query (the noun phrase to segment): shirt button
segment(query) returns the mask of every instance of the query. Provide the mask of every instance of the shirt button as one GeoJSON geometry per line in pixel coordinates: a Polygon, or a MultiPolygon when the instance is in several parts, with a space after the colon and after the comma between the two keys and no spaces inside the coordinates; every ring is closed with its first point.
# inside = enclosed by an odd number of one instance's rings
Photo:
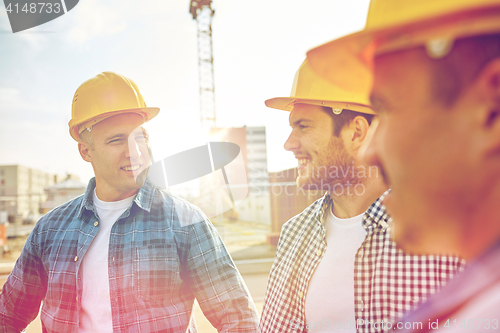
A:
{"type": "Polygon", "coordinates": [[[96,221],[94,223],[95,228],[97,226],[98,226],[99,223],[96,221]]]}
{"type": "Polygon", "coordinates": [[[359,307],[361,311],[364,311],[364,303],[361,299],[360,304],[360,306],[359,307]]]}
{"type": "Polygon", "coordinates": [[[322,255],[322,251],[321,250],[317,250],[317,256],[321,256],[322,255]]]}
{"type": "Polygon", "coordinates": [[[74,261],[76,262],[78,259],[77,255],[76,257],[75,255],[74,261]]]}
{"type": "Polygon", "coordinates": [[[304,294],[303,296],[303,292],[299,292],[298,295],[300,298],[303,298],[304,294]]]}

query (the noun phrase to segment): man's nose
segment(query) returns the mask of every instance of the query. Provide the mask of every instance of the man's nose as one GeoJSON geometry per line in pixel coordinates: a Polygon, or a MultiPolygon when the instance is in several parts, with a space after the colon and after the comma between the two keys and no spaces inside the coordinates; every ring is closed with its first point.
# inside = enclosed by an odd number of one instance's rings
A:
{"type": "Polygon", "coordinates": [[[297,149],[301,146],[300,145],[299,141],[294,134],[293,130],[284,144],[284,149],[288,151],[294,151],[292,150],[297,149]]]}
{"type": "Polygon", "coordinates": [[[128,147],[127,157],[131,159],[138,159],[140,156],[141,158],[141,151],[138,143],[133,140],[129,140],[128,147]]]}

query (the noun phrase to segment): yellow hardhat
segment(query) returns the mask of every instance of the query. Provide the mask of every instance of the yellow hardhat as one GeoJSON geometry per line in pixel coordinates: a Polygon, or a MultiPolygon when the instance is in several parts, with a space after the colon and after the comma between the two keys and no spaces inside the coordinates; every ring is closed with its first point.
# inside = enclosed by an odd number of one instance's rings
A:
{"type": "Polygon", "coordinates": [[[136,84],[131,80],[123,76],[113,72],[103,72],[81,84],[74,94],[72,105],[72,118],[69,123],[70,134],[75,141],[80,141],[80,134],[83,130],[87,129],[91,130],[93,125],[107,118],[118,114],[127,113],[136,113],[142,115],[147,122],[158,114],[160,108],[152,107],[147,107],[141,94],[136,84]]]}
{"type": "Polygon", "coordinates": [[[372,84],[372,63],[375,55],[413,47],[419,45],[425,45],[430,57],[442,57],[449,51],[454,39],[500,32],[500,0],[371,0],[366,26],[364,30],[335,40],[310,50],[306,55],[313,69],[321,76],[347,89],[368,94],[372,84]]]}
{"type": "Polygon", "coordinates": [[[340,114],[343,109],[347,109],[368,114],[375,114],[370,107],[367,95],[358,94],[346,91],[328,82],[314,73],[306,59],[297,71],[295,75],[290,97],[280,97],[269,99],[265,101],[266,106],[277,109],[291,111],[295,103],[301,103],[320,106],[331,107],[335,114],[340,114]]]}

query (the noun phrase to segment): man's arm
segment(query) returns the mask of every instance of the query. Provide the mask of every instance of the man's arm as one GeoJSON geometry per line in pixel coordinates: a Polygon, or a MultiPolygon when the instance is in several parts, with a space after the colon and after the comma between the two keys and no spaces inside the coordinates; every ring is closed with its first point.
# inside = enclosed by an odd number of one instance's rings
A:
{"type": "Polygon", "coordinates": [[[276,307],[277,300],[283,291],[276,283],[277,276],[280,272],[279,267],[285,254],[283,251],[284,243],[286,243],[288,238],[286,234],[287,224],[285,223],[282,228],[278,242],[275,258],[273,262],[267,284],[263,307],[261,318],[259,325],[259,332],[272,332],[278,329],[275,328],[278,314],[281,313],[280,309],[276,307]]]}
{"type": "Polygon", "coordinates": [[[32,321],[36,318],[39,310],[41,301],[44,297],[46,293],[47,277],[41,261],[38,254],[38,250],[35,236],[37,228],[35,227],[25,244],[21,254],[16,263],[14,268],[3,287],[0,296],[0,332],[20,332],[32,321]]]}
{"type": "Polygon", "coordinates": [[[193,224],[189,226],[188,246],[186,266],[180,265],[187,268],[186,275],[190,282],[190,286],[205,316],[219,332],[257,332],[259,319],[255,306],[247,288],[240,274],[231,258],[216,229],[204,215],[194,214],[193,224]]]}

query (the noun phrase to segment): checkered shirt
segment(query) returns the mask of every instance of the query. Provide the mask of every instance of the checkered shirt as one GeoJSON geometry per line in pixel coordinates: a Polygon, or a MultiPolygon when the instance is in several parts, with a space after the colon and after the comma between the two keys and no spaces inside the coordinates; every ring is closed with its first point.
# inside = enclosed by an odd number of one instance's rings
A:
{"type": "MultiPolygon", "coordinates": [[[[469,332],[498,332],[500,328],[500,239],[497,239],[496,243],[469,262],[465,270],[437,293],[431,297],[415,311],[404,317],[392,331],[400,333],[436,332],[436,328],[442,332],[458,333],[469,332]]],[[[484,232],[490,232],[484,228],[484,232]]]]}
{"type": "MultiPolygon", "coordinates": [[[[383,332],[381,323],[396,320],[442,286],[456,273],[463,269],[465,262],[457,257],[445,256],[423,256],[406,254],[396,247],[390,236],[391,219],[387,214],[382,203],[387,191],[371,205],[363,216],[362,224],[367,233],[365,239],[357,252],[354,266],[355,314],[357,333],[383,332]]],[[[328,192],[324,197],[319,199],[283,225],[275,258],[269,278],[259,330],[264,333],[289,332],[307,332],[307,325],[305,314],[305,302],[309,281],[327,249],[324,221],[326,214],[333,204],[328,192]]]]}
{"type": "MultiPolygon", "coordinates": [[[[199,209],[185,201],[155,187],[147,181],[134,198],[133,202],[112,227],[109,244],[108,268],[113,332],[197,332],[192,312],[195,297],[209,322],[221,332],[256,332],[258,328],[258,315],[250,295],[242,279],[215,228],[199,209]]],[[[53,210],[40,219],[27,240],[22,252],[0,295],[0,332],[21,332],[37,315],[42,300],[41,320],[43,332],[59,332],[70,333],[78,331],[82,296],[81,263],[100,226],[98,215],[93,204],[94,179],[92,178],[85,194],[53,210]]]]}

